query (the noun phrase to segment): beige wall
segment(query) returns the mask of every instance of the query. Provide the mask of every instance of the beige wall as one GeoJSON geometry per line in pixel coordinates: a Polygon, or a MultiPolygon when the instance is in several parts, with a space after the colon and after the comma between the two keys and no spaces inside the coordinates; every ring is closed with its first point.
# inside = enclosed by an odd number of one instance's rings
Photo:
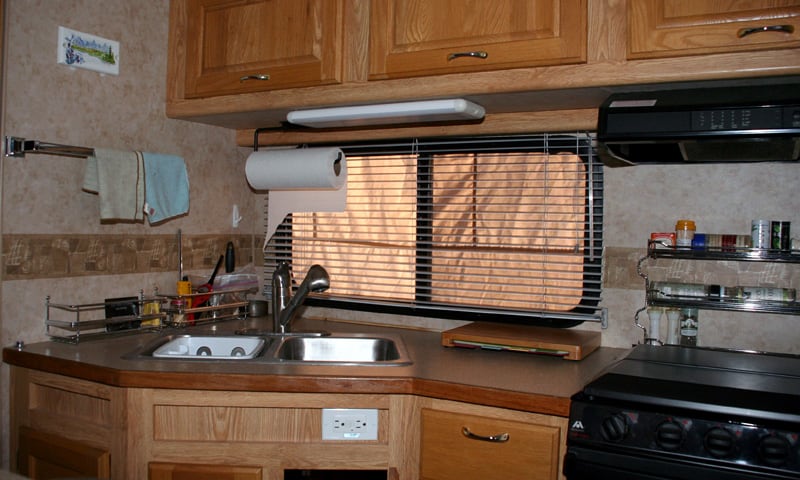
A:
{"type": "MultiPolygon", "coordinates": [[[[178,257],[159,255],[160,261],[150,262],[158,253],[145,250],[143,237],[172,241],[180,228],[187,243],[200,242],[205,249],[214,248],[217,243],[200,241],[216,234],[223,247],[227,237],[249,238],[263,223],[261,210],[255,206],[258,197],[251,192],[244,177],[244,162],[247,151],[235,146],[233,131],[165,118],[164,110],[169,2],[160,0],[130,2],[125,0],[7,0],[6,86],[4,135],[73,145],[150,151],[181,155],[186,161],[190,183],[190,215],[152,227],[147,224],[100,224],[97,197],[81,191],[85,159],[30,154],[24,158],[2,158],[2,232],[5,239],[45,235],[45,243],[63,245],[64,255],[74,259],[65,267],[73,271],[80,264],[79,239],[134,239],[140,262],[134,273],[112,276],[109,269],[78,276],[59,275],[48,279],[27,279],[26,275],[3,276],[0,341],[5,347],[20,339],[30,343],[46,339],[43,321],[45,295],[51,295],[54,302],[73,303],[96,302],[108,297],[135,295],[142,289],[149,293],[154,285],[174,292],[178,257]],[[56,64],[57,27],[62,26],[120,42],[120,76],[103,76],[94,72],[56,64]],[[238,204],[244,219],[237,230],[231,227],[231,205],[238,204]]],[[[2,466],[8,466],[8,366],[2,365],[0,386],[2,466]]],[[[206,276],[211,270],[201,259],[217,257],[208,252],[195,252],[198,260],[193,265],[206,276]]],[[[37,268],[37,261],[29,255],[29,268],[37,268]]]]}
{"type": "MultiPolygon", "coordinates": [[[[672,231],[678,218],[694,219],[699,233],[749,234],[751,219],[762,218],[791,221],[796,237],[800,237],[800,165],[777,163],[735,165],[643,166],[605,170],[605,254],[603,304],[608,308],[612,326],[603,335],[603,343],[620,346],[641,341],[641,330],[633,327],[634,312],[644,306],[644,283],[636,274],[636,262],[645,251],[646,242],[651,232],[672,231]]],[[[700,343],[706,346],[800,353],[800,317],[794,316],[704,310],[699,312],[700,343]]],[[[787,287],[800,288],[800,265],[785,266],[742,262],[659,261],[645,263],[644,268],[653,280],[685,281],[710,284],[787,287]]]]}
{"type": "MultiPolygon", "coordinates": [[[[191,185],[191,214],[156,227],[137,224],[100,224],[96,197],[80,191],[84,160],[33,154],[23,159],[2,158],[2,235],[8,240],[43,235],[54,244],[87,237],[108,238],[154,236],[169,240],[181,228],[185,236],[199,242],[198,250],[217,248],[214,242],[201,243],[202,238],[250,237],[258,247],[263,223],[259,197],[249,190],[243,172],[246,149],[237,149],[232,131],[164,118],[168,2],[163,0],[6,0],[8,10],[3,134],[77,145],[148,150],[182,155],[186,159],[191,185]],[[121,41],[121,66],[118,78],[55,64],[58,25],[121,41]],[[237,231],[229,225],[232,204],[239,204],[245,219],[237,231]]],[[[603,345],[625,347],[639,341],[642,333],[633,326],[633,314],[644,302],[643,285],[634,270],[650,232],[672,229],[677,218],[694,218],[700,231],[715,233],[748,233],[751,218],[791,220],[800,237],[799,165],[766,164],[762,165],[640,167],[606,170],[605,203],[606,267],[604,271],[603,305],[608,307],[610,326],[603,334],[603,345]]],[[[135,294],[158,285],[168,289],[175,280],[175,271],[166,267],[140,267],[133,273],[116,275],[69,271],[53,278],[32,278],[18,272],[3,277],[0,313],[0,343],[5,347],[20,339],[29,343],[46,339],[43,321],[45,295],[66,303],[95,302],[107,297],[135,294]]],[[[709,345],[800,353],[800,318],[788,316],[710,312],[700,312],[702,343],[709,345]]],[[[730,266],[747,279],[780,286],[789,278],[798,287],[797,273],[752,266],[730,266]]],[[[0,413],[2,465],[8,466],[8,367],[3,365],[0,371],[0,413]]],[[[387,322],[439,329],[449,328],[453,322],[408,318],[383,318],[387,322]]],[[[684,261],[666,269],[666,275],[679,277],[682,272],[703,275],[684,261]]],[[[194,266],[206,274],[209,266],[200,260],[194,266]]],[[[356,315],[364,321],[374,321],[375,314],[356,315]]],[[[207,252],[195,252],[198,258],[215,258],[207,252]]],[[[597,324],[580,327],[597,330],[597,324]]]]}

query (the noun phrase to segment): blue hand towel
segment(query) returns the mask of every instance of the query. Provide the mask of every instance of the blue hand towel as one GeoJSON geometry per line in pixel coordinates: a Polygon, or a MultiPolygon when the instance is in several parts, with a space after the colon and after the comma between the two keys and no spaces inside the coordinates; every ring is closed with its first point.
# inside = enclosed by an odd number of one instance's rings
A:
{"type": "Polygon", "coordinates": [[[135,152],[96,148],[94,155],[87,158],[83,189],[88,192],[98,194],[100,205],[100,220],[119,220],[138,221],[143,220],[144,216],[142,209],[145,187],[143,162],[135,152]]]}
{"type": "Polygon", "coordinates": [[[142,152],[145,174],[145,197],[144,210],[151,225],[173,217],[189,213],[189,181],[184,159],[178,156],[146,152],[142,152]]]}

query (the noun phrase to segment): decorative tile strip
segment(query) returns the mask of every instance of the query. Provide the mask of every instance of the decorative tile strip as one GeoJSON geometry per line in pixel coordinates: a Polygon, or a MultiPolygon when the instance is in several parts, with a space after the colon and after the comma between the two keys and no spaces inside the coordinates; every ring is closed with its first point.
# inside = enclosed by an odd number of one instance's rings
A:
{"type": "MultiPolygon", "coordinates": [[[[27,280],[31,279],[130,274],[177,271],[178,265],[178,248],[176,235],[84,235],[42,234],[24,235],[10,234],[3,237],[2,267],[4,272],[4,280],[27,280]]],[[[220,255],[224,255],[227,242],[232,241],[235,247],[237,268],[252,262],[258,265],[264,264],[262,255],[253,256],[253,245],[260,245],[247,235],[202,235],[196,236],[183,234],[183,263],[185,271],[200,269],[213,269],[220,255]]]]}

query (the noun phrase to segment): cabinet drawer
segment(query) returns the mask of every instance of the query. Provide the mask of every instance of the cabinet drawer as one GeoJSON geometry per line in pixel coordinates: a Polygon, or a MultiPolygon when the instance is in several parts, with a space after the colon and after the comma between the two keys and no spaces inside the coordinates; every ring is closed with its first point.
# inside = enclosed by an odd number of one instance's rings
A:
{"type": "Polygon", "coordinates": [[[800,4],[795,0],[755,0],[744,2],[724,2],[705,0],[637,0],[628,2],[628,19],[629,35],[628,58],[633,59],[785,48],[800,48],[800,4]],[[751,33],[739,36],[747,30],[751,28],[751,33]]]}
{"type": "Polygon", "coordinates": [[[472,415],[458,414],[429,409],[422,409],[421,468],[420,478],[424,480],[460,480],[466,478],[501,478],[505,480],[526,479],[556,479],[558,471],[559,428],[472,415]],[[465,429],[477,436],[487,437],[508,434],[506,441],[489,441],[466,436],[465,429]]]}

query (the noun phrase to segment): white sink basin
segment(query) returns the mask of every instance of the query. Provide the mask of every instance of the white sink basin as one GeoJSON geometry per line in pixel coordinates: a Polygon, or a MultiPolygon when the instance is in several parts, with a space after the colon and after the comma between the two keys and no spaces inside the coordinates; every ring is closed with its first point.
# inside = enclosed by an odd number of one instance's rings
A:
{"type": "Polygon", "coordinates": [[[260,353],[265,345],[265,339],[257,337],[231,336],[201,336],[185,335],[174,338],[153,351],[152,356],[160,358],[171,358],[221,360],[239,360],[252,359],[260,353]]]}

